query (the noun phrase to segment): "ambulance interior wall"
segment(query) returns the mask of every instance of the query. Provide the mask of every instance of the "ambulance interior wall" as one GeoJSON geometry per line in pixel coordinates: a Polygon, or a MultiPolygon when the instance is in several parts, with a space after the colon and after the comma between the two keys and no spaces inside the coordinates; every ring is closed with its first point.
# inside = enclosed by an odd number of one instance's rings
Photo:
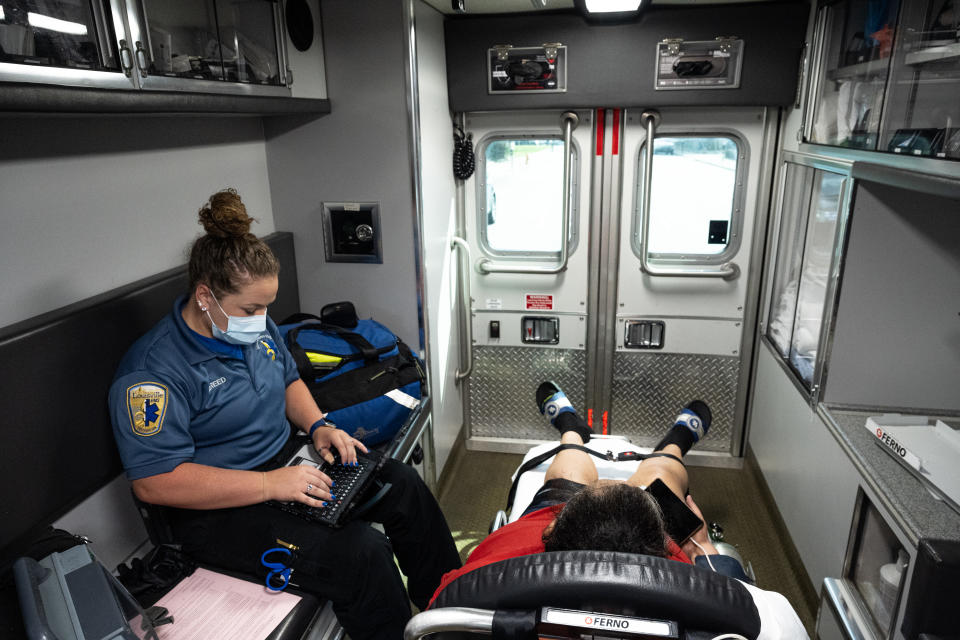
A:
{"type": "Polygon", "coordinates": [[[832,351],[830,355],[825,401],[834,403],[922,410],[960,411],[960,320],[956,292],[960,291],[960,254],[955,243],[960,234],[960,179],[953,198],[870,181],[860,181],[855,192],[832,351]]]}
{"type": "Polygon", "coordinates": [[[805,397],[799,393],[769,348],[760,343],[757,350],[756,369],[751,397],[749,445],[805,568],[814,590],[819,590],[824,578],[841,575],[846,544],[860,479],[856,469],[805,397]]]}
{"type": "MultiPolygon", "coordinates": [[[[237,187],[250,212],[260,221],[253,229],[260,236],[276,230],[267,177],[265,146],[260,119],[116,117],[66,118],[6,118],[3,123],[5,145],[0,152],[0,209],[3,223],[0,239],[0,300],[0,326],[7,326],[185,263],[187,245],[203,230],[197,224],[197,210],[215,190],[230,186],[237,187]]],[[[107,566],[115,566],[147,538],[131,500],[126,479],[119,477],[55,524],[94,539],[94,549],[107,566]]],[[[68,389],[44,389],[40,384],[36,392],[64,402],[68,389]]],[[[50,429],[70,429],[69,419],[50,429]]],[[[77,337],[97,341],[97,335],[77,337]]],[[[83,363],[77,363],[78,374],[82,374],[83,363]]]]}
{"type": "MultiPolygon", "coordinates": [[[[750,391],[748,429],[748,447],[755,457],[764,480],[772,494],[790,537],[798,551],[813,589],[819,591],[824,577],[841,575],[847,537],[859,483],[858,473],[808,401],[808,397],[799,391],[773,353],[757,337],[755,341],[754,372],[750,391]]],[[[803,145],[799,142],[797,133],[802,124],[804,109],[791,107],[783,109],[778,147],[783,151],[799,151],[803,145]]],[[[775,254],[771,250],[778,234],[776,211],[771,213],[771,224],[768,233],[768,253],[764,264],[766,292],[760,306],[760,317],[766,317],[775,254]]],[[[809,15],[806,41],[812,42],[816,11],[816,2],[809,15]]],[[[779,184],[782,161],[778,158],[774,183],[779,184]]],[[[810,89],[803,87],[804,97],[810,89]]]]}
{"type": "Polygon", "coordinates": [[[331,114],[303,123],[290,119],[268,120],[265,128],[270,190],[278,227],[295,233],[302,310],[317,313],[324,304],[342,300],[353,300],[361,317],[372,317],[393,330],[414,350],[420,347],[416,290],[413,183],[406,98],[402,3],[381,0],[321,4],[328,93],[331,100],[331,114]],[[379,202],[383,264],[325,262],[321,207],[324,202],[379,202]]]}
{"type": "Polygon", "coordinates": [[[441,472],[463,423],[459,389],[454,381],[460,349],[457,321],[455,263],[448,246],[455,224],[455,187],[452,176],[452,127],[447,98],[442,15],[421,0],[414,1],[417,44],[422,175],[422,235],[415,236],[416,208],[412,142],[407,98],[408,76],[405,66],[404,2],[373,0],[363,3],[323,3],[322,13],[327,80],[332,112],[314,121],[270,120],[266,126],[270,186],[278,228],[293,231],[297,239],[297,255],[302,309],[318,311],[324,304],[340,300],[353,300],[361,317],[372,317],[389,327],[415,350],[430,342],[432,409],[437,473],[441,472]],[[379,202],[383,264],[326,262],[321,215],[323,202],[379,202]],[[417,299],[418,240],[423,246],[424,304],[417,299]],[[422,311],[423,327],[418,323],[418,311],[422,311]]]}

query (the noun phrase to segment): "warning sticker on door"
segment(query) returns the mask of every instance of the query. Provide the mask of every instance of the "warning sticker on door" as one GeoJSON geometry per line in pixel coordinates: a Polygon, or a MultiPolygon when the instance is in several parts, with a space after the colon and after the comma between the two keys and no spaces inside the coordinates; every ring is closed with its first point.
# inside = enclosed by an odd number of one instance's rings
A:
{"type": "Polygon", "coordinates": [[[525,310],[554,310],[554,296],[551,294],[525,294],[525,310]]]}

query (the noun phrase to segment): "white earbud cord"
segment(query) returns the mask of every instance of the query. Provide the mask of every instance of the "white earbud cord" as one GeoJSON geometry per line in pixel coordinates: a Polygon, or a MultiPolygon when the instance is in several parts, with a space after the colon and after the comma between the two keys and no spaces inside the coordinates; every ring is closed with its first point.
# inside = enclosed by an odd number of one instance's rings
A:
{"type": "MultiPolygon", "coordinates": [[[[708,563],[712,571],[716,572],[716,570],[712,564],[711,560],[710,560],[709,556],[703,547],[695,540],[691,538],[690,541],[699,548],[702,552],[708,563]]],[[[726,635],[721,637],[727,637],[726,635]]]]}

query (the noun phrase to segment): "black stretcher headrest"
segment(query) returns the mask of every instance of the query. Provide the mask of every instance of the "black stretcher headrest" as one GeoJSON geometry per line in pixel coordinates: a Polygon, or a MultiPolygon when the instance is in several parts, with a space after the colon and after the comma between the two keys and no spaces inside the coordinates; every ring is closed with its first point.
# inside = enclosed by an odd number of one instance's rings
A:
{"type": "Polygon", "coordinates": [[[440,593],[430,608],[467,607],[494,610],[534,610],[546,606],[677,621],[687,637],[695,632],[737,633],[751,639],[758,637],[761,625],[759,614],[749,591],[738,580],[691,565],[653,556],[613,552],[583,551],[561,551],[522,556],[480,567],[458,578],[440,593]]]}

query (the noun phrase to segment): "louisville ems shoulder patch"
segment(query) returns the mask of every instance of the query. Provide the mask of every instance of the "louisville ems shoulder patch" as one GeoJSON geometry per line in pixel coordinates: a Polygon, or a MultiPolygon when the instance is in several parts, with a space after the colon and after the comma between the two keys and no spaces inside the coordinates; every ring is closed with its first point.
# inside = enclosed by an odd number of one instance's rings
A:
{"type": "Polygon", "coordinates": [[[128,412],[132,429],[138,436],[151,436],[159,433],[162,427],[168,400],[168,390],[164,385],[153,382],[143,382],[130,386],[127,390],[127,398],[128,412]]]}

